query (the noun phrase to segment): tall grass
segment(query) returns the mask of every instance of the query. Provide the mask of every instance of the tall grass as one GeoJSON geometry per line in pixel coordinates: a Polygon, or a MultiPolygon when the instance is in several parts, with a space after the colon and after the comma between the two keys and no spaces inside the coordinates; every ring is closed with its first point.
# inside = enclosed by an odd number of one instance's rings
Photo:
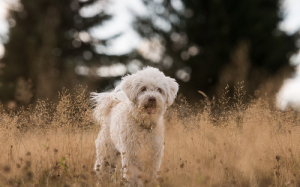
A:
{"type": "MultiPolygon", "coordinates": [[[[159,186],[270,186],[300,186],[300,115],[292,110],[283,112],[276,109],[275,105],[261,98],[251,99],[246,105],[244,101],[247,97],[243,89],[243,84],[237,84],[233,98],[226,96],[230,88],[226,87],[222,96],[219,100],[211,100],[204,95],[204,100],[196,105],[190,105],[183,99],[179,99],[167,112],[165,116],[166,122],[165,149],[163,161],[160,173],[159,186]]],[[[98,180],[92,168],[95,160],[95,150],[94,141],[100,129],[98,125],[93,123],[88,99],[89,95],[84,88],[80,87],[71,91],[64,90],[59,95],[59,102],[54,104],[49,101],[39,101],[36,106],[21,109],[17,112],[8,111],[1,107],[0,112],[0,186],[95,186],[98,180]]],[[[108,184],[104,184],[101,186],[118,186],[121,182],[117,176],[108,184]]]]}

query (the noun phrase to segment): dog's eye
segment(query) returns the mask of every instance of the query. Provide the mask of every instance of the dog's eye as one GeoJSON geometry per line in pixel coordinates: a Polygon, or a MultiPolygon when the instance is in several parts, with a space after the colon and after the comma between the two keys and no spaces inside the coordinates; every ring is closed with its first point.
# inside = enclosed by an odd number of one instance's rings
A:
{"type": "Polygon", "coordinates": [[[158,92],[162,93],[162,89],[160,88],[158,88],[158,92]]]}
{"type": "Polygon", "coordinates": [[[141,92],[145,92],[147,89],[148,88],[144,87],[141,89],[141,92]]]}

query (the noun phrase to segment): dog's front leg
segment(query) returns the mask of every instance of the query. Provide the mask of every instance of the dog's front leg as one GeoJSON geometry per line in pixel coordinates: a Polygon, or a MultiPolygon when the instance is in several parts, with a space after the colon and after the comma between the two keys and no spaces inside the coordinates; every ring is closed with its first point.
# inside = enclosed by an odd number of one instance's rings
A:
{"type": "Polygon", "coordinates": [[[137,160],[136,158],[127,155],[126,156],[124,152],[122,155],[122,174],[125,181],[129,183],[129,186],[136,187],[140,187],[144,186],[144,183],[147,183],[147,180],[143,173],[141,168],[139,167],[140,165],[137,160]]]}
{"type": "MultiPolygon", "coordinates": [[[[154,160],[154,166],[155,170],[154,168],[153,178],[158,179],[159,179],[159,176],[161,164],[163,156],[164,148],[164,147],[163,143],[162,143],[157,152],[156,158],[154,160]]],[[[159,182],[159,180],[156,181],[159,182]]]]}

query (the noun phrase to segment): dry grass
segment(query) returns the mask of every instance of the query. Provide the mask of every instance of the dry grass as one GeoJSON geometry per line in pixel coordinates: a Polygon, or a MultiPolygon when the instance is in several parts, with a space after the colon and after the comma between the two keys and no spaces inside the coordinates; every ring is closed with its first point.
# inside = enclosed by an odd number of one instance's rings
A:
{"type": "MultiPolygon", "coordinates": [[[[300,115],[294,111],[279,112],[272,104],[261,99],[252,99],[250,103],[244,104],[243,100],[246,96],[240,83],[235,89],[235,96],[231,99],[226,96],[228,88],[224,91],[223,97],[217,101],[206,99],[197,106],[191,106],[182,100],[169,109],[166,115],[166,134],[164,159],[160,173],[159,186],[300,186],[300,115]]],[[[100,128],[90,120],[90,108],[88,102],[88,95],[84,89],[80,87],[73,91],[63,91],[59,97],[60,101],[57,105],[47,101],[41,101],[35,106],[15,112],[10,112],[0,108],[0,136],[1,140],[0,151],[0,186],[96,186],[95,174],[92,169],[95,158],[94,142],[100,128]]],[[[115,186],[118,182],[118,177],[116,182],[111,182],[109,186],[115,186]]]]}

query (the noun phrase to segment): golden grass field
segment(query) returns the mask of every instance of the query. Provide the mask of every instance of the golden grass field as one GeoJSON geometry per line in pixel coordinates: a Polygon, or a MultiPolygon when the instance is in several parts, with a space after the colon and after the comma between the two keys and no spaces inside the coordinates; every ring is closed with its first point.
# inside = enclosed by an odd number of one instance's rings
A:
{"type": "MultiPolygon", "coordinates": [[[[245,105],[243,100],[248,98],[239,85],[235,90],[234,98],[227,97],[228,87],[224,91],[223,97],[219,100],[210,100],[204,96],[199,104],[191,105],[179,97],[176,102],[167,112],[165,116],[166,121],[165,150],[158,186],[164,187],[183,186],[193,187],[198,186],[208,187],[231,186],[251,187],[262,186],[273,186],[277,187],[292,186],[300,186],[300,114],[291,110],[283,112],[278,110],[273,103],[260,98],[252,98],[245,105]]],[[[95,149],[94,142],[101,126],[95,125],[90,117],[91,110],[88,99],[88,94],[81,86],[75,90],[62,92],[59,96],[59,103],[53,104],[49,101],[39,101],[35,106],[13,112],[0,107],[0,186],[91,186],[95,186],[97,179],[93,170],[93,166],[95,159],[95,149]]],[[[115,179],[99,186],[120,186],[120,175],[113,175],[115,179]]]]}

